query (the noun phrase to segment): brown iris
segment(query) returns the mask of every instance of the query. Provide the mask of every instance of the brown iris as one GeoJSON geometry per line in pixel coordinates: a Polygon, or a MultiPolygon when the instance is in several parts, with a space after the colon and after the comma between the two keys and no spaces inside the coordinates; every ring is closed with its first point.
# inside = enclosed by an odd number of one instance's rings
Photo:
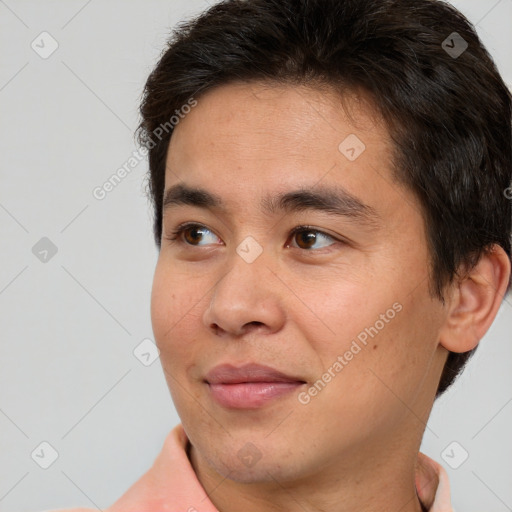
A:
{"type": "Polygon", "coordinates": [[[296,237],[297,244],[300,248],[304,249],[308,249],[312,247],[316,241],[317,237],[314,231],[310,230],[304,230],[294,234],[295,239],[296,237]]]}
{"type": "Polygon", "coordinates": [[[193,226],[185,229],[183,233],[184,238],[186,242],[192,245],[194,245],[201,240],[202,237],[204,232],[204,228],[193,226]]]}

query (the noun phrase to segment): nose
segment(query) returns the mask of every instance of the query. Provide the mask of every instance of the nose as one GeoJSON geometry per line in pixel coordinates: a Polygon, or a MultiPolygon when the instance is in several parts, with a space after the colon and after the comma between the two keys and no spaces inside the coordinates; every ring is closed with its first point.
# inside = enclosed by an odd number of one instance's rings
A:
{"type": "Polygon", "coordinates": [[[230,259],[227,271],[214,286],[209,304],[203,315],[203,321],[206,327],[214,332],[218,336],[231,337],[240,337],[252,331],[257,331],[267,334],[276,332],[282,328],[285,318],[283,296],[283,288],[268,267],[264,253],[250,264],[235,252],[230,259]]]}

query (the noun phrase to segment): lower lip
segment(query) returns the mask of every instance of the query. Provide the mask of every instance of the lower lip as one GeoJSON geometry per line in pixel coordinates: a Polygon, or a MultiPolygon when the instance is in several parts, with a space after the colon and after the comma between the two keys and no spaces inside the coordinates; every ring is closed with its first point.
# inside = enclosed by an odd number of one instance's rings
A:
{"type": "Polygon", "coordinates": [[[305,384],[301,382],[245,382],[247,383],[227,384],[208,384],[211,393],[214,400],[224,407],[234,408],[257,409],[272,400],[288,394],[305,384]]]}

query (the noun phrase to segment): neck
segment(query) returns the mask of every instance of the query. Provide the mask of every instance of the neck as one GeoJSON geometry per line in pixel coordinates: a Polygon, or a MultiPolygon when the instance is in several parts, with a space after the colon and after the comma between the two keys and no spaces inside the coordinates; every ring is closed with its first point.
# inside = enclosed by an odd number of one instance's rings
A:
{"type": "Polygon", "coordinates": [[[415,484],[415,469],[419,444],[412,439],[406,440],[402,439],[395,443],[381,442],[376,446],[370,446],[334,457],[335,463],[298,478],[288,479],[277,477],[269,471],[266,480],[247,483],[237,482],[216,472],[200,455],[194,447],[190,446],[190,460],[200,482],[207,492],[211,501],[220,512],[275,512],[285,510],[291,512],[318,511],[341,512],[368,512],[376,510],[383,510],[401,512],[420,512],[424,510],[417,496],[415,484]]]}

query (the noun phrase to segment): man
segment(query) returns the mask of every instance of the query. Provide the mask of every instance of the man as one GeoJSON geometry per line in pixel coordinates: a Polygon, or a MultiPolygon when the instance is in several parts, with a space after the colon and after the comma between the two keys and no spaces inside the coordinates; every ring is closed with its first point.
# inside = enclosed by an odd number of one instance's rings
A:
{"type": "Polygon", "coordinates": [[[432,0],[226,0],[178,29],[147,83],[141,110],[140,139],[149,152],[150,190],[155,209],[155,238],[160,251],[155,274],[151,307],[153,327],[169,389],[182,423],[171,431],[154,466],[107,511],[355,511],[450,512],[449,482],[442,467],[418,451],[433,402],[453,381],[493,321],[510,284],[511,203],[505,193],[512,179],[511,97],[486,50],[465,18],[446,4],[432,0]]]}

